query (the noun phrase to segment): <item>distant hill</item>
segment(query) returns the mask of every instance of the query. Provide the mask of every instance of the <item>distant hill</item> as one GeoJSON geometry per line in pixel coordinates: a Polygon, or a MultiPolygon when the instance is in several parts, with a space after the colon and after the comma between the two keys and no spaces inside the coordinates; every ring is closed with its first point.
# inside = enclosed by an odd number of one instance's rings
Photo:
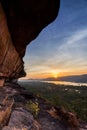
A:
{"type": "Polygon", "coordinates": [[[58,81],[63,81],[74,82],[87,83],[87,74],[83,74],[85,75],[80,75],[66,76],[61,77],[55,78],[57,79],[50,77],[51,78],[42,79],[47,81],[49,80],[50,81],[55,81],[53,80],[58,81]]]}

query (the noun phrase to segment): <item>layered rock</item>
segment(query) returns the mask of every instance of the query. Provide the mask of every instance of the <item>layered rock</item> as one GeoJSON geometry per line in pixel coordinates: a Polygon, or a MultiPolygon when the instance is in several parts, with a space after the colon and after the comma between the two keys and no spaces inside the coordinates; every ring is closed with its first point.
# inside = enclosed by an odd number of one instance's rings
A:
{"type": "Polygon", "coordinates": [[[14,100],[13,99],[9,99],[8,96],[5,95],[5,97],[1,97],[0,104],[0,129],[6,124],[8,120],[11,113],[12,107],[14,103],[14,100]]]}
{"type": "Polygon", "coordinates": [[[12,112],[8,125],[9,126],[5,126],[2,130],[41,130],[41,128],[40,124],[36,121],[34,120],[33,115],[22,108],[18,108],[12,112]]]}
{"type": "Polygon", "coordinates": [[[25,75],[24,70],[23,64],[24,64],[22,60],[23,56],[25,55],[26,47],[30,42],[36,38],[43,28],[53,21],[56,17],[58,13],[59,7],[59,0],[36,0],[0,0],[1,4],[0,2],[0,77],[7,79],[11,79],[10,80],[19,78],[20,77],[25,75]]]}
{"type": "Polygon", "coordinates": [[[3,78],[9,78],[7,77],[14,78],[12,77],[16,78],[20,77],[19,75],[20,73],[23,69],[23,63],[20,57],[19,56],[19,55],[14,46],[12,42],[11,36],[8,28],[6,18],[2,7],[0,3],[0,78],[1,76],[0,81],[0,87],[3,83],[3,78]]]}

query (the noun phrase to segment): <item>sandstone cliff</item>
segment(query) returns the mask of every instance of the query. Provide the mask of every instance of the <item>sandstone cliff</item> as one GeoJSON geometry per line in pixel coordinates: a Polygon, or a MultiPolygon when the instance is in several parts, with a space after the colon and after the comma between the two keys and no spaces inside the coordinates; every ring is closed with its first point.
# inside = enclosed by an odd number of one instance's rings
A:
{"type": "Polygon", "coordinates": [[[11,80],[16,79],[20,77],[25,76],[23,58],[24,54],[25,56],[26,47],[31,41],[35,39],[44,27],[45,27],[55,19],[58,13],[59,7],[59,0],[41,0],[43,1],[37,0],[0,0],[0,79],[3,78],[11,80]]]}

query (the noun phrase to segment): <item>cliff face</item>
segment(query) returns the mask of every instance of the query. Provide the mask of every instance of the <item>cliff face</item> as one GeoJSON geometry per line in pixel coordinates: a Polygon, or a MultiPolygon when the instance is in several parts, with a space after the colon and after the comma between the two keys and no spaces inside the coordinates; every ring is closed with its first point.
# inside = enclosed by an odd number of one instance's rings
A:
{"type": "Polygon", "coordinates": [[[53,21],[56,17],[58,13],[59,7],[59,0],[18,0],[0,0],[0,77],[6,77],[11,79],[13,78],[17,78],[25,75],[24,71],[22,58],[25,55],[26,47],[30,42],[36,38],[43,28],[53,21]]]}
{"type": "Polygon", "coordinates": [[[7,24],[5,15],[2,7],[0,3],[0,77],[2,78],[7,77],[5,78],[10,77],[16,77],[14,78],[18,77],[18,76],[20,72],[21,70],[22,72],[23,66],[22,61],[19,56],[19,55],[16,50],[13,44],[9,30],[7,24]]]}
{"type": "Polygon", "coordinates": [[[28,44],[37,37],[41,30],[55,19],[57,15],[59,7],[59,0],[42,0],[3,0],[2,3],[3,8],[4,8],[7,20],[8,25],[12,39],[14,45],[20,56],[23,57],[25,50],[27,44],[28,44]]]}

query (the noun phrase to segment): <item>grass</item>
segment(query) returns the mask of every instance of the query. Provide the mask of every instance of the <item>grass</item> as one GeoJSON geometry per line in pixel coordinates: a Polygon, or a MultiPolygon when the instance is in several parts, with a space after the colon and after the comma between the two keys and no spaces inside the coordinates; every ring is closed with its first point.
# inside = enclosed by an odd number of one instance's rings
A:
{"type": "Polygon", "coordinates": [[[68,110],[69,111],[75,112],[74,113],[78,116],[76,117],[83,119],[81,120],[87,121],[87,86],[78,86],[62,85],[57,85],[49,83],[39,82],[20,82],[20,85],[25,88],[28,90],[26,91],[32,92],[38,96],[39,97],[41,97],[48,101],[52,104],[59,107],[60,106],[61,106],[68,110]]]}

